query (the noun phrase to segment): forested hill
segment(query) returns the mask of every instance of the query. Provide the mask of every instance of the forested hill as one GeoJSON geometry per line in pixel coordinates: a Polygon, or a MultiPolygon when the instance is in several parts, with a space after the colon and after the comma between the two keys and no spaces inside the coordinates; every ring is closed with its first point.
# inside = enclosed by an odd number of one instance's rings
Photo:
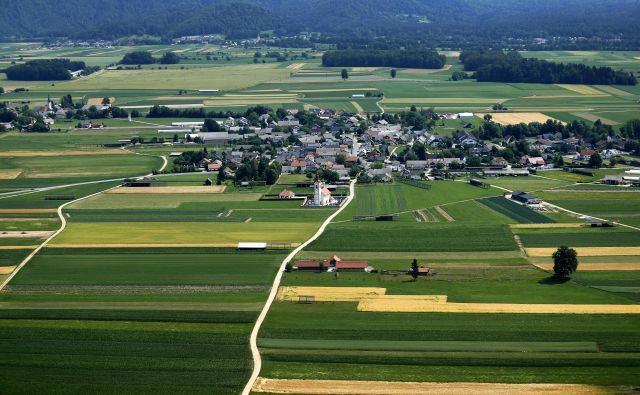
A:
{"type": "Polygon", "coordinates": [[[68,36],[79,38],[112,38],[137,34],[150,34],[167,38],[188,35],[221,33],[234,38],[253,37],[261,30],[273,30],[281,34],[294,34],[303,31],[319,32],[338,41],[342,38],[354,42],[379,37],[407,40],[411,39],[442,46],[458,44],[485,46],[489,43],[498,45],[504,42],[530,42],[535,38],[565,37],[567,47],[594,46],[631,48],[640,45],[640,31],[636,27],[640,12],[640,0],[392,0],[111,0],[107,1],[87,0],[67,0],[63,2],[52,2],[48,0],[0,0],[0,37],[7,39],[13,37],[31,38],[35,37],[68,36]]]}

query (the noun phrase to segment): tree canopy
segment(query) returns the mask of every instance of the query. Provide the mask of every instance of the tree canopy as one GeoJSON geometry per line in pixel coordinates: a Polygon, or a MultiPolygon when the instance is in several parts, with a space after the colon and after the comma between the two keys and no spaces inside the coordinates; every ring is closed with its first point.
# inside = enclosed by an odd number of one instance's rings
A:
{"type": "Polygon", "coordinates": [[[147,51],[134,51],[136,52],[126,53],[120,63],[124,65],[133,65],[152,64],[156,63],[157,60],[153,57],[151,53],[147,51]]]}
{"type": "Polygon", "coordinates": [[[562,83],[567,84],[629,85],[637,85],[637,79],[633,73],[620,70],[614,70],[609,67],[588,66],[583,64],[571,63],[567,64],[551,62],[533,58],[524,58],[517,52],[512,51],[507,53],[501,51],[490,50],[486,51],[466,51],[460,54],[460,59],[464,64],[465,71],[476,71],[475,78],[481,82],[541,83],[550,84],[562,83]]]}
{"type": "Polygon", "coordinates": [[[408,50],[372,50],[350,49],[326,51],[322,58],[323,65],[329,67],[395,67],[416,68],[439,69],[445,65],[446,60],[446,56],[441,55],[434,51],[426,49],[408,50]]]}
{"type": "Polygon", "coordinates": [[[60,80],[70,80],[71,76],[70,71],[78,71],[86,68],[86,64],[81,61],[71,61],[68,59],[39,59],[29,61],[23,64],[12,66],[4,70],[8,80],[33,81],[60,80]]]}
{"type": "Polygon", "coordinates": [[[552,255],[554,263],[553,269],[556,276],[563,278],[565,278],[577,270],[578,265],[577,252],[573,249],[566,246],[560,246],[552,255]]]}

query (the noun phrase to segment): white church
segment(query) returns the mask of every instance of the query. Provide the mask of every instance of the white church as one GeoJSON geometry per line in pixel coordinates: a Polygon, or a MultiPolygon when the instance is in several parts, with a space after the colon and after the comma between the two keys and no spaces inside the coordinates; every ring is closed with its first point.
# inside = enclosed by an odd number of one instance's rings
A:
{"type": "Polygon", "coordinates": [[[332,194],[322,181],[318,177],[314,185],[314,193],[313,206],[328,206],[333,205],[337,203],[336,199],[332,197],[332,194]]]}

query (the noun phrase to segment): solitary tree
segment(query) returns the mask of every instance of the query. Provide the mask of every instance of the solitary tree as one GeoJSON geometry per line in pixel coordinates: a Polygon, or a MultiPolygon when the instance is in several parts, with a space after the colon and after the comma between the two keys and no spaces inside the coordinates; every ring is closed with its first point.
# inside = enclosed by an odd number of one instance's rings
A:
{"type": "Polygon", "coordinates": [[[106,105],[105,106],[110,104],[111,102],[110,98],[108,97],[104,97],[102,100],[102,105],[106,105]]]}
{"type": "Polygon", "coordinates": [[[578,264],[577,253],[574,249],[565,246],[561,246],[552,255],[554,263],[554,272],[557,277],[564,278],[569,277],[569,275],[577,270],[578,264]]]}
{"type": "Polygon", "coordinates": [[[341,74],[341,76],[343,80],[347,80],[349,77],[349,75],[347,69],[342,69],[341,74]]]}
{"type": "Polygon", "coordinates": [[[419,276],[419,268],[418,263],[416,259],[413,259],[412,263],[411,264],[411,268],[410,273],[415,282],[419,276]]]}
{"type": "Polygon", "coordinates": [[[603,160],[600,154],[597,152],[590,156],[589,163],[590,167],[594,168],[598,168],[602,166],[603,160]]]}
{"type": "Polygon", "coordinates": [[[322,261],[320,261],[319,266],[319,271],[320,273],[324,272],[324,262],[322,261]]]}
{"type": "Polygon", "coordinates": [[[490,114],[485,114],[483,118],[486,121],[491,121],[492,119],[492,115],[490,114]]]}
{"type": "Polygon", "coordinates": [[[391,78],[396,78],[397,74],[397,70],[396,69],[392,69],[391,68],[390,73],[391,78]]]}

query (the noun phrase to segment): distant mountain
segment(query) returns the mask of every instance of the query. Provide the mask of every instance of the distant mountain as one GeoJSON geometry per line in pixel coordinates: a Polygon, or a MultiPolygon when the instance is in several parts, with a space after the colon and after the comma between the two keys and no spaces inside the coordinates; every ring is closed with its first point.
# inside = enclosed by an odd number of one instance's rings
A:
{"type": "Polygon", "coordinates": [[[329,36],[351,40],[379,37],[413,39],[441,45],[454,42],[467,45],[490,43],[497,45],[508,40],[562,37],[575,44],[584,37],[597,44],[598,40],[610,42],[624,41],[630,47],[640,42],[640,29],[636,28],[640,12],[640,0],[340,0],[66,0],[62,3],[48,0],[0,0],[0,37],[11,38],[75,37],[80,38],[111,38],[141,34],[157,35],[167,38],[185,35],[206,34],[224,34],[232,38],[254,37],[260,30],[274,30],[279,33],[294,34],[303,31],[319,32],[329,36]]]}

